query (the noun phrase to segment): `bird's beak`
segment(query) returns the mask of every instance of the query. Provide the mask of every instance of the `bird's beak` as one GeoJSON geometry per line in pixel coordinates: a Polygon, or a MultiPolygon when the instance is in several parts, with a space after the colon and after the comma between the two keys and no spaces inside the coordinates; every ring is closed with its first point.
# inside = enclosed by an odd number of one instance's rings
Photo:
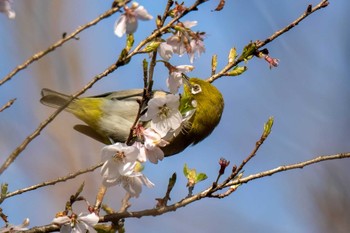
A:
{"type": "Polygon", "coordinates": [[[185,85],[186,85],[190,88],[192,87],[192,83],[191,85],[189,78],[190,79],[188,76],[183,73],[182,74],[182,78],[185,85]]]}

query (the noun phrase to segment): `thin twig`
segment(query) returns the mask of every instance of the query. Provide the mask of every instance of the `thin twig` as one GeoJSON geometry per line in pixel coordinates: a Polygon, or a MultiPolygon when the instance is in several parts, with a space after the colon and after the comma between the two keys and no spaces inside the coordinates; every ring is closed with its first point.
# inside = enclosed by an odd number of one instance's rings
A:
{"type": "Polygon", "coordinates": [[[61,46],[66,42],[72,39],[75,39],[78,34],[83,31],[95,25],[102,20],[106,18],[107,18],[120,10],[120,8],[132,0],[126,0],[122,3],[121,3],[119,7],[111,8],[113,9],[108,10],[90,22],[86,24],[83,26],[77,28],[74,32],[69,35],[66,36],[50,46],[50,47],[35,54],[25,61],[23,64],[19,65],[0,81],[0,86],[9,80],[20,71],[26,68],[32,63],[40,59],[57,48],[61,46]]]}
{"type": "Polygon", "coordinates": [[[328,0],[322,0],[321,2],[314,7],[310,9],[310,4],[307,8],[303,14],[298,18],[286,27],[278,31],[277,31],[272,35],[263,41],[259,42],[257,45],[258,49],[262,47],[271,42],[280,36],[296,26],[303,20],[314,12],[319,10],[328,6],[329,4],[328,0]]]}
{"type": "Polygon", "coordinates": [[[307,166],[321,162],[329,160],[342,159],[346,158],[350,158],[350,152],[346,153],[342,153],[331,155],[329,155],[319,156],[307,161],[297,163],[288,165],[283,165],[273,169],[258,173],[250,175],[246,177],[238,179],[228,183],[226,187],[239,184],[247,183],[253,180],[269,176],[285,171],[297,169],[301,169],[307,166]]]}
{"type": "Polygon", "coordinates": [[[83,169],[73,173],[69,173],[69,174],[63,177],[60,177],[56,179],[48,181],[25,188],[14,191],[10,193],[7,193],[5,197],[0,200],[0,203],[2,203],[2,201],[6,199],[23,193],[47,186],[51,185],[55,185],[57,183],[64,182],[68,180],[72,179],[78,176],[86,173],[91,172],[102,166],[102,163],[95,165],[85,169],[83,169]]]}
{"type": "MultiPolygon", "coordinates": [[[[256,50],[258,50],[267,44],[271,42],[288,31],[296,26],[307,17],[313,13],[321,9],[326,7],[329,3],[328,0],[323,0],[313,8],[310,10],[308,6],[308,8],[302,15],[287,26],[280,30],[274,33],[269,37],[266,39],[262,41],[258,41],[256,44],[256,50]]],[[[225,76],[228,71],[239,64],[240,63],[244,61],[244,59],[236,59],[236,60],[232,62],[227,64],[221,71],[213,75],[206,80],[211,83],[223,76],[225,76]]]]}
{"type": "Polygon", "coordinates": [[[16,100],[16,98],[10,100],[0,108],[0,112],[1,112],[10,107],[16,100]]]}
{"type": "Polygon", "coordinates": [[[131,200],[131,196],[127,191],[122,201],[122,204],[118,212],[121,212],[119,213],[127,211],[128,209],[131,205],[129,202],[130,198],[131,200]]]}

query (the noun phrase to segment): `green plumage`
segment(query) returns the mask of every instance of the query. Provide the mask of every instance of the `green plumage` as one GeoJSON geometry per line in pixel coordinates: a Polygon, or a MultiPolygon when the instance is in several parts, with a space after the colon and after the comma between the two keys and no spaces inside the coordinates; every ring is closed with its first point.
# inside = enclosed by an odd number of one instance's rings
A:
{"type": "MultiPolygon", "coordinates": [[[[90,97],[85,97],[73,100],[65,110],[73,114],[88,125],[78,125],[74,127],[78,131],[108,145],[111,139],[115,142],[125,142],[129,134],[137,114],[139,106],[138,100],[142,99],[142,89],[129,90],[107,93],[103,95],[90,97]]],[[[191,78],[188,83],[184,85],[184,91],[180,101],[180,111],[183,115],[194,110],[194,112],[184,124],[185,126],[176,138],[172,138],[169,145],[161,148],[164,152],[166,156],[176,154],[184,150],[187,146],[200,142],[212,132],[219,122],[223,111],[224,103],[221,93],[211,84],[203,80],[196,78],[191,78]]],[[[48,89],[43,89],[42,94],[41,103],[48,106],[56,108],[64,106],[71,97],[48,89]]],[[[153,96],[165,95],[167,93],[160,91],[154,91],[153,96]]]]}

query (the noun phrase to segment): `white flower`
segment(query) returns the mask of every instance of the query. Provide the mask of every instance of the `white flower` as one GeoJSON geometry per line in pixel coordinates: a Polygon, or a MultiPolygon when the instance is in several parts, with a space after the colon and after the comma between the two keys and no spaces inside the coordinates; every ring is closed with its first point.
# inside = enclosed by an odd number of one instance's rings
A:
{"type": "Polygon", "coordinates": [[[28,230],[26,227],[28,226],[30,221],[29,220],[27,217],[23,222],[22,224],[18,225],[7,224],[6,226],[0,228],[0,233],[12,233],[28,230]]]}
{"type": "Polygon", "coordinates": [[[166,81],[167,86],[172,94],[173,94],[177,93],[179,88],[183,83],[182,74],[193,70],[194,68],[193,66],[189,65],[178,65],[180,66],[176,66],[174,71],[171,72],[170,75],[166,81]]]}
{"type": "Polygon", "coordinates": [[[136,31],[138,24],[138,19],[143,20],[143,21],[150,20],[153,18],[147,11],[144,7],[139,5],[138,3],[134,2],[131,7],[132,8],[125,7],[125,13],[121,15],[121,16],[115,23],[114,28],[114,32],[118,37],[122,37],[125,33],[130,34],[134,33],[136,31]]]}
{"type": "Polygon", "coordinates": [[[179,54],[177,55],[181,56],[189,50],[187,49],[190,49],[189,44],[191,39],[188,32],[186,31],[190,28],[197,25],[197,21],[185,21],[187,22],[183,22],[182,25],[183,29],[178,31],[177,32],[177,33],[171,36],[166,40],[167,44],[171,46],[174,53],[179,54]]]}
{"type": "Polygon", "coordinates": [[[159,55],[165,60],[167,61],[172,57],[173,53],[173,47],[165,42],[161,42],[159,46],[157,50],[158,50],[159,55]]]}
{"type": "Polygon", "coordinates": [[[147,147],[144,145],[140,147],[140,152],[141,156],[146,158],[151,162],[155,164],[159,163],[158,162],[158,160],[163,160],[164,156],[164,152],[158,147],[157,146],[147,147]]]}
{"type": "Polygon", "coordinates": [[[60,232],[63,233],[85,233],[88,231],[92,233],[97,231],[92,227],[94,226],[98,223],[99,219],[99,217],[94,213],[80,213],[78,217],[74,214],[73,213],[71,217],[67,216],[58,217],[54,218],[52,222],[55,224],[61,225],[60,232]]]}
{"type": "Polygon", "coordinates": [[[149,188],[153,188],[154,184],[145,176],[142,173],[138,172],[134,172],[134,173],[128,176],[121,176],[110,185],[116,185],[120,184],[130,195],[132,197],[138,197],[142,190],[142,185],[144,185],[148,187],[149,188]]]}
{"type": "Polygon", "coordinates": [[[169,90],[172,94],[176,94],[178,91],[180,87],[183,83],[182,76],[182,74],[178,72],[172,72],[168,78],[167,77],[166,84],[169,90]]]}
{"type": "Polygon", "coordinates": [[[169,144],[167,141],[163,140],[159,134],[152,129],[150,128],[146,128],[148,129],[143,130],[142,134],[144,138],[144,144],[137,142],[136,141],[134,145],[138,147],[140,152],[138,159],[141,162],[146,162],[148,158],[148,160],[153,163],[156,164],[158,163],[158,160],[162,160],[164,157],[164,152],[158,147],[163,147],[169,144]]]}
{"type": "Polygon", "coordinates": [[[105,146],[102,150],[102,161],[104,163],[101,169],[101,174],[105,183],[107,184],[112,184],[121,176],[129,176],[134,172],[134,168],[136,164],[136,160],[139,153],[139,149],[134,146],[127,146],[126,144],[118,142],[112,145],[105,146]]]}
{"type": "Polygon", "coordinates": [[[181,126],[182,116],[178,109],[180,104],[179,99],[179,95],[169,94],[163,97],[155,97],[150,100],[148,104],[148,109],[146,113],[139,119],[142,121],[147,121],[151,120],[151,128],[155,130],[162,138],[171,130],[175,130],[181,126]]]}
{"type": "Polygon", "coordinates": [[[151,128],[148,128],[143,131],[143,135],[145,139],[145,147],[151,149],[149,148],[156,147],[163,147],[169,144],[167,141],[163,140],[159,134],[151,128]]]}
{"type": "Polygon", "coordinates": [[[166,41],[166,43],[172,47],[172,51],[180,56],[182,56],[185,52],[186,54],[186,49],[184,39],[182,36],[183,35],[179,33],[174,35],[173,35],[169,37],[166,41]]]}
{"type": "Polygon", "coordinates": [[[190,43],[191,48],[191,52],[188,53],[190,60],[191,63],[193,63],[195,56],[196,53],[198,56],[199,57],[205,50],[204,44],[202,40],[203,39],[192,39],[190,43]]]}
{"type": "Polygon", "coordinates": [[[12,4],[12,0],[0,0],[0,12],[7,14],[8,18],[10,19],[14,19],[16,15],[14,11],[12,10],[11,5],[12,4]]]}

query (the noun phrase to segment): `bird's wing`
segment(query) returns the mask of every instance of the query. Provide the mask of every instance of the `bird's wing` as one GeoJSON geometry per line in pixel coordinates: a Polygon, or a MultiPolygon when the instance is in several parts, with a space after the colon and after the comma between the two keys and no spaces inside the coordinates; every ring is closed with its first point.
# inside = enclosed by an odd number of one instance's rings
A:
{"type": "Polygon", "coordinates": [[[110,92],[99,95],[89,97],[91,98],[107,98],[113,100],[120,100],[133,99],[137,99],[141,98],[143,93],[143,89],[132,89],[128,90],[123,90],[114,92],[110,92]]]}
{"type": "Polygon", "coordinates": [[[92,128],[91,127],[86,125],[82,125],[78,124],[79,125],[75,125],[73,128],[77,131],[98,141],[104,144],[111,144],[111,142],[109,138],[101,135],[92,128]]]}

